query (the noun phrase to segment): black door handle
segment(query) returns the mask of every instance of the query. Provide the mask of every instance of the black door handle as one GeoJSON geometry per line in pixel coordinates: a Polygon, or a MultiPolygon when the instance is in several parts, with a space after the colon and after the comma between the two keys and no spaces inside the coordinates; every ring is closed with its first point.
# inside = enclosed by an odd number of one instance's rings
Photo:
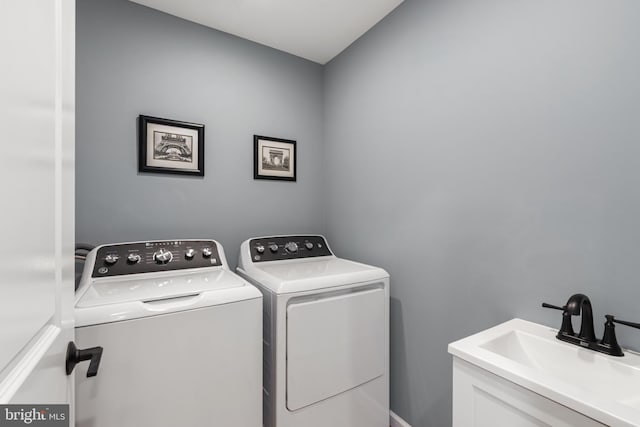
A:
{"type": "Polygon", "coordinates": [[[84,349],[78,349],[73,341],[68,343],[66,361],[66,371],[67,375],[71,374],[78,363],[82,361],[91,360],[86,375],[88,377],[93,377],[97,375],[98,370],[103,350],[101,346],[84,349]]]}

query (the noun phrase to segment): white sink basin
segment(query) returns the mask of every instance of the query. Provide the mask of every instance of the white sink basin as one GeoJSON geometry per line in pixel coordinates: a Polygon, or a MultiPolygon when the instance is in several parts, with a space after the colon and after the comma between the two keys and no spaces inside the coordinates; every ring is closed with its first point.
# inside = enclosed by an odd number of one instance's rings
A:
{"type": "Polygon", "coordinates": [[[590,417],[612,426],[640,426],[640,355],[626,351],[624,357],[609,356],[560,341],[555,338],[557,330],[519,319],[515,319],[448,345],[449,353],[590,417]]]}

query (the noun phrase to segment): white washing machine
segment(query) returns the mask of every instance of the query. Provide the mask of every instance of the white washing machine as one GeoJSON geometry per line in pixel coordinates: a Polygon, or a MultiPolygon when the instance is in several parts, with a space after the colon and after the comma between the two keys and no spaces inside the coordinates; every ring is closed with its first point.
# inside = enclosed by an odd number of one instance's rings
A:
{"type": "Polygon", "coordinates": [[[296,236],[261,237],[248,240],[241,245],[238,273],[260,289],[263,294],[264,367],[263,371],[264,427],[389,427],[389,275],[382,269],[338,258],[333,255],[324,238],[318,235],[296,236]]]}
{"type": "Polygon", "coordinates": [[[100,246],[89,252],[76,298],[76,342],[79,349],[103,347],[100,365],[76,367],[76,427],[200,427],[209,425],[248,427],[260,427],[262,415],[262,297],[260,292],[229,269],[221,245],[213,240],[177,240],[127,243],[100,246]]]}

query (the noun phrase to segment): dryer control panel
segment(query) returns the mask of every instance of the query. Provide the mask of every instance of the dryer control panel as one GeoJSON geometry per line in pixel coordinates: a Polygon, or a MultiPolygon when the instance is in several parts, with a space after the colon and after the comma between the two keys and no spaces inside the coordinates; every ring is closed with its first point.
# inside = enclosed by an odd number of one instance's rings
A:
{"type": "Polygon", "coordinates": [[[297,235],[293,236],[278,236],[253,239],[250,242],[250,251],[253,262],[258,262],[297,259],[332,255],[323,236],[312,235],[304,236],[297,235]]]}
{"type": "Polygon", "coordinates": [[[93,268],[92,277],[109,277],[123,275],[188,269],[217,266],[222,265],[216,242],[212,240],[182,240],[180,241],[156,241],[129,243],[102,246],[97,250],[95,262],[93,268]]]}

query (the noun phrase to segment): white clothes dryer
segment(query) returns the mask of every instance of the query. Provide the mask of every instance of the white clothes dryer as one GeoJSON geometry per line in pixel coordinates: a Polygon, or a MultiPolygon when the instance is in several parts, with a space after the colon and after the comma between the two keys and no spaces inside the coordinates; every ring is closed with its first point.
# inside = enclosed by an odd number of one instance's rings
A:
{"type": "Polygon", "coordinates": [[[261,290],[263,297],[264,368],[263,373],[263,425],[269,427],[389,427],[389,275],[383,269],[339,258],[333,255],[325,239],[318,235],[295,235],[253,238],[242,243],[240,251],[238,273],[261,290]]]}
{"type": "Polygon", "coordinates": [[[210,425],[260,427],[262,415],[262,304],[260,292],[229,269],[221,245],[213,240],[173,240],[114,244],[100,246],[89,252],[76,298],[76,344],[81,348],[103,349],[99,364],[90,364],[88,371],[76,368],[76,427],[200,427],[210,425]]]}

